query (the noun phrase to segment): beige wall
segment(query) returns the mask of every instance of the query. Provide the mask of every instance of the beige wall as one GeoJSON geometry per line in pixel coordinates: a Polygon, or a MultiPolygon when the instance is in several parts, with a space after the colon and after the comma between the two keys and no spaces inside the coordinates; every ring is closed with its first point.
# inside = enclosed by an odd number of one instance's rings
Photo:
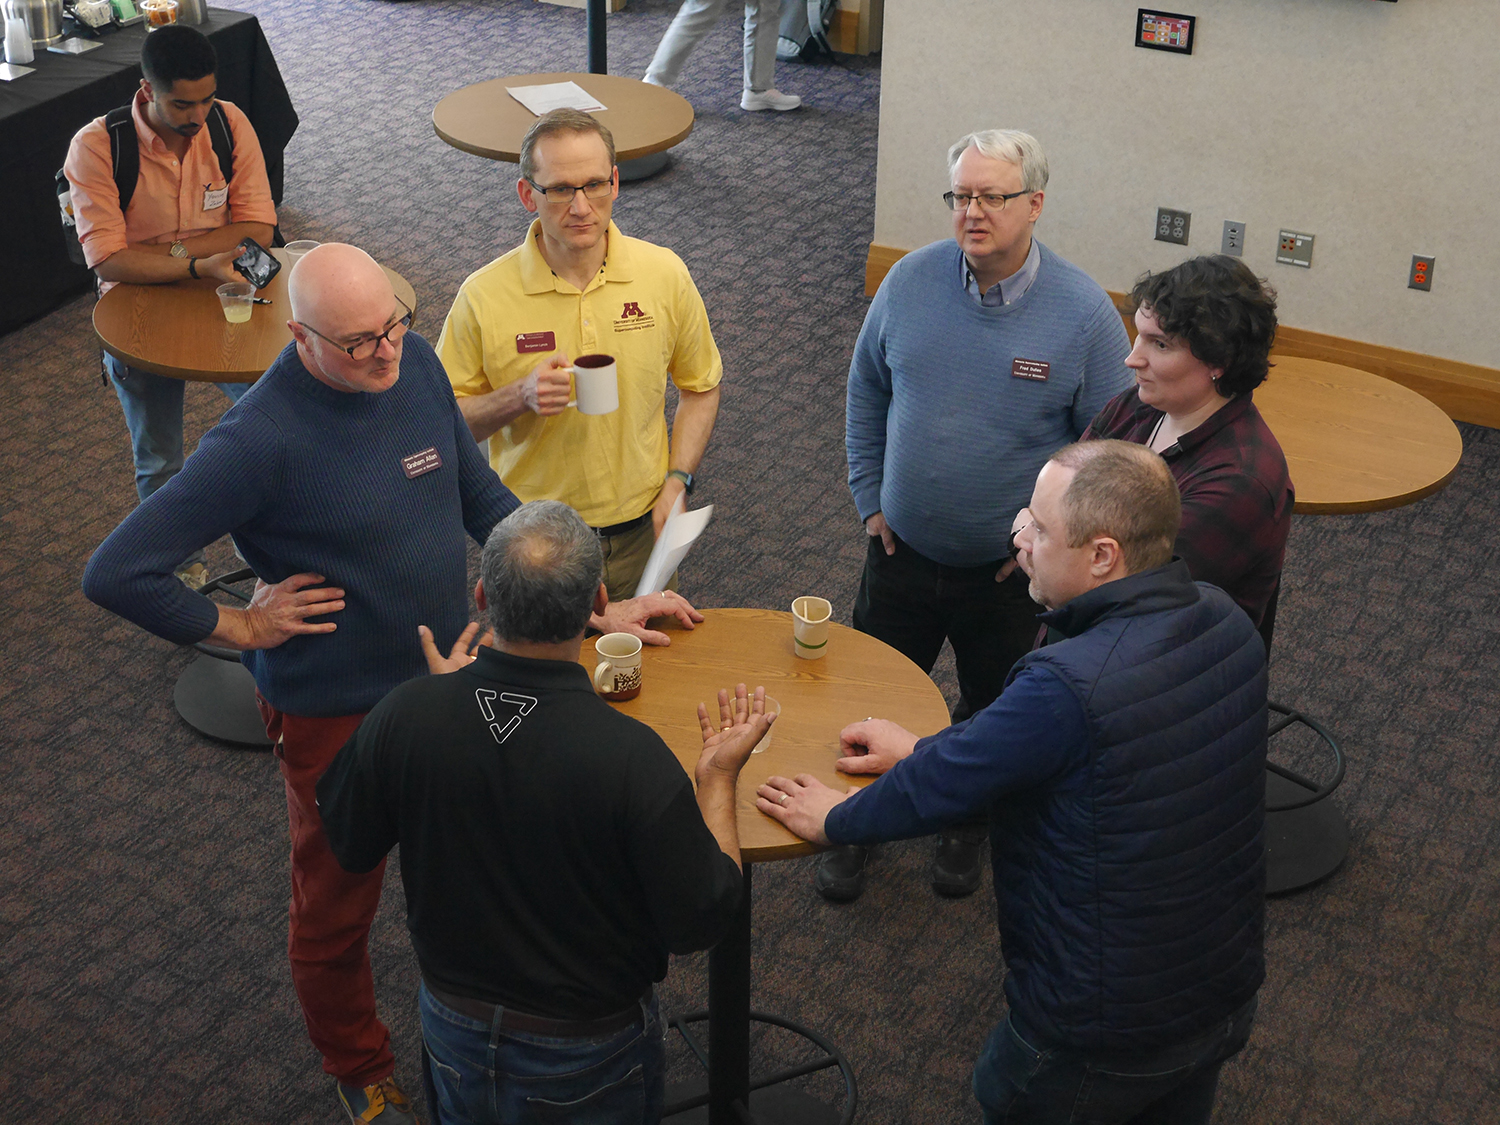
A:
{"type": "Polygon", "coordinates": [[[1036,133],[1048,152],[1052,175],[1038,237],[1111,289],[1124,291],[1141,271],[1218,250],[1224,219],[1248,224],[1246,261],[1281,291],[1284,324],[1491,367],[1500,363],[1500,0],[1195,0],[1168,6],[1199,16],[1194,55],[1180,56],[1133,46],[1137,0],[907,0],[887,6],[874,243],[908,250],[952,233],[940,196],[946,188],[945,147],[971,128],[1015,126],[1036,133]],[[1312,270],[1274,263],[1276,234],[1283,226],[1317,235],[1312,270]],[[1151,239],[1158,204],[1192,212],[1191,245],[1185,249],[1151,239]],[[1437,256],[1432,293],[1406,289],[1406,273],[1414,252],[1437,256]]]}

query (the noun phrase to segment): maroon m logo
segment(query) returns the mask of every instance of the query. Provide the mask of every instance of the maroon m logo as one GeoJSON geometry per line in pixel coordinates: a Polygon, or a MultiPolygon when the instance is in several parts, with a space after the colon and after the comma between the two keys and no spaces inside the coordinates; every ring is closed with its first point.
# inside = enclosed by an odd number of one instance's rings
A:
{"type": "Polygon", "coordinates": [[[622,312],[621,318],[640,317],[644,317],[645,315],[637,302],[625,302],[622,312]]]}

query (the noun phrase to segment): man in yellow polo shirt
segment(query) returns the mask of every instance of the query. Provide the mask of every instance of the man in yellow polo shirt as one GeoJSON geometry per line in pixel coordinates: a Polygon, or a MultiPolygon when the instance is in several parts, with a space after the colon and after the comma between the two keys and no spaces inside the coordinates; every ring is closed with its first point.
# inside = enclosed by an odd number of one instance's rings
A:
{"type": "Polygon", "coordinates": [[[632,597],[656,537],[677,500],[690,488],[717,415],[722,364],[701,297],[680,258],[665,248],[623,236],[609,218],[619,188],[612,135],[592,117],[577,110],[556,110],[538,119],[522,143],[518,192],[523,207],[537,216],[523,244],[465,279],[448,317],[437,347],[475,440],[490,439],[491,465],[522,500],[555,499],[568,503],[600,536],[605,558],[605,583],[611,600],[632,597]],[[579,355],[603,353],[617,359],[620,409],[606,415],[585,415],[570,407],[570,363],[579,355]],[[669,375],[680,393],[669,442],[665,413],[665,388],[669,375]]]}

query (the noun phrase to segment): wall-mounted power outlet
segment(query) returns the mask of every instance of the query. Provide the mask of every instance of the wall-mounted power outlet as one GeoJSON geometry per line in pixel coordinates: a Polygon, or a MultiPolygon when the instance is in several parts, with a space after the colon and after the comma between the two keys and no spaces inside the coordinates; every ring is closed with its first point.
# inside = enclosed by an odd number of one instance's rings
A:
{"type": "Polygon", "coordinates": [[[1246,227],[1243,222],[1229,220],[1224,222],[1221,247],[1221,254],[1242,258],[1244,250],[1246,227]]]}
{"type": "Polygon", "coordinates": [[[1189,241],[1190,213],[1185,211],[1158,207],[1156,221],[1155,240],[1182,245],[1187,245],[1189,241]]]}
{"type": "Polygon", "coordinates": [[[1311,268],[1314,239],[1315,235],[1282,229],[1279,233],[1276,259],[1278,263],[1294,265],[1306,268],[1311,268]]]}
{"type": "Polygon", "coordinates": [[[1435,258],[1431,256],[1414,255],[1409,273],[1408,284],[1409,288],[1427,291],[1431,291],[1435,258]]]}

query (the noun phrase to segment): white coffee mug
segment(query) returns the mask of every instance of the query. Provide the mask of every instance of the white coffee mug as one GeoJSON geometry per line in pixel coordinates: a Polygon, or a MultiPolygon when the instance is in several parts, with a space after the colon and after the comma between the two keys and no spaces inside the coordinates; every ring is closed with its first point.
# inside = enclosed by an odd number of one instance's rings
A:
{"type": "Polygon", "coordinates": [[[592,354],[576,357],[570,370],[573,376],[576,398],[567,405],[576,407],[580,413],[593,415],[608,414],[618,409],[617,365],[614,357],[600,354],[592,354]]]}
{"type": "Polygon", "coordinates": [[[618,702],[634,699],[640,693],[642,682],[641,656],[642,644],[639,638],[627,633],[616,632],[603,635],[596,640],[595,647],[600,660],[596,666],[593,678],[594,687],[605,699],[618,702]]]}
{"type": "Polygon", "coordinates": [[[794,600],[791,607],[794,618],[794,649],[797,656],[804,659],[818,659],[825,656],[831,617],[831,603],[825,599],[813,596],[803,596],[794,600]]]}

